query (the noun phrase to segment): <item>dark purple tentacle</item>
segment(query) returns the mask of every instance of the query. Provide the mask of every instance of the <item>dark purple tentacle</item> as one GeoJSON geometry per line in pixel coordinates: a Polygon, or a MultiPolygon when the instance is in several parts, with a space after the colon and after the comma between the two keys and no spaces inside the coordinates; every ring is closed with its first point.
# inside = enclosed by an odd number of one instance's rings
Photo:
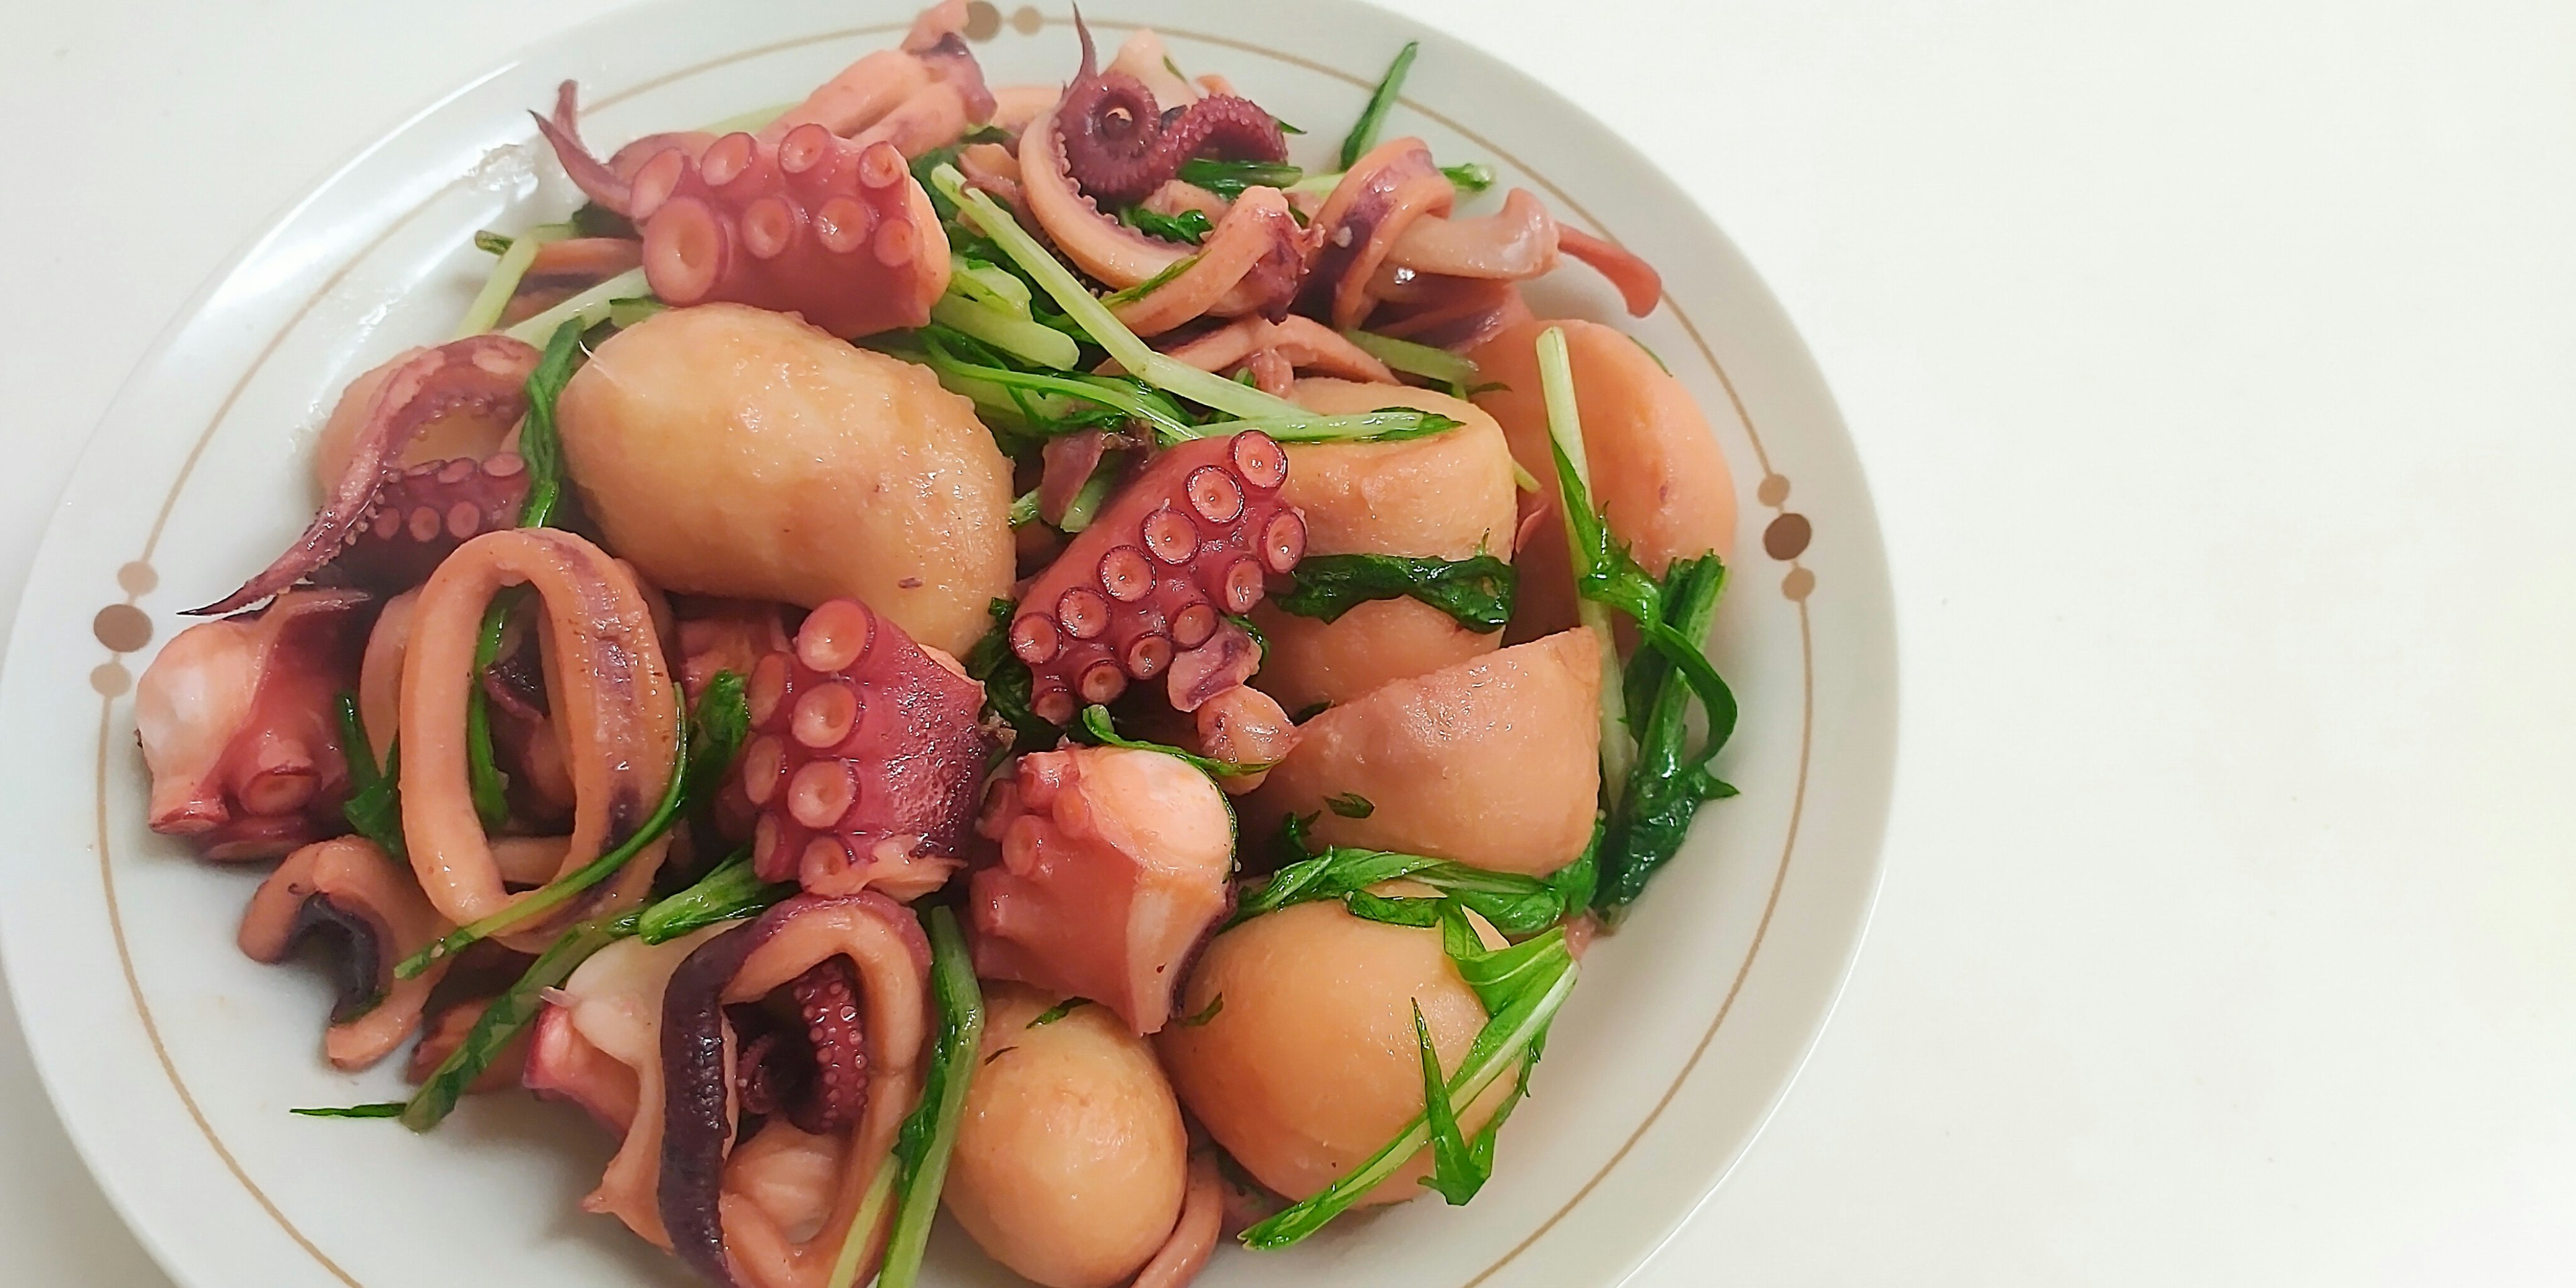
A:
{"type": "Polygon", "coordinates": [[[337,941],[338,956],[331,965],[338,991],[330,1016],[332,1025],[346,1024],[367,1013],[383,995],[390,971],[384,950],[388,939],[374,921],[355,911],[343,908],[327,895],[317,894],[307,899],[298,911],[288,939],[290,951],[299,949],[317,933],[337,941]]]}
{"type": "Polygon", "coordinates": [[[1085,193],[1104,206],[1135,203],[1177,175],[1183,162],[1202,155],[1277,163],[1287,159],[1285,137],[1276,118],[1253,102],[1233,95],[1210,95],[1189,106],[1162,114],[1150,89],[1126,73],[1097,71],[1095,50],[1087,26],[1077,23],[1084,53],[1078,75],[1067,88],[1057,115],[1068,173],[1085,193]]]}
{"type": "Polygon", "coordinates": [[[516,526],[530,484],[524,462],[516,453],[503,452],[481,461],[463,457],[421,464],[388,479],[380,487],[372,509],[333,564],[346,572],[352,582],[375,591],[396,592],[420,584],[459,544],[484,532],[516,526]]]}
{"type": "Polygon", "coordinates": [[[699,945],[672,975],[664,995],[660,1043],[665,1083],[664,1122],[656,1203],[676,1255],[722,1288],[737,1288],[725,1247],[720,1202],[723,1167],[732,1132],[725,1064],[725,1021],[721,1001],[724,990],[754,950],[776,929],[777,919],[765,917],[724,932],[699,945]]]}

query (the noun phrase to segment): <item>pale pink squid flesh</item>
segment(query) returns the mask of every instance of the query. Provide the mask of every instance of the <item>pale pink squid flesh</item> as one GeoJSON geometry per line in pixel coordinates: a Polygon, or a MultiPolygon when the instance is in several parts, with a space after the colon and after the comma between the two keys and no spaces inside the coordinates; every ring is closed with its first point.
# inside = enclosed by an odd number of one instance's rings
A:
{"type": "Polygon", "coordinates": [[[148,819],[153,830],[191,840],[205,857],[221,861],[271,858],[349,829],[340,812],[350,784],[336,709],[337,694],[357,684],[359,651],[371,596],[350,590],[301,590],[281,595],[261,613],[194,625],[167,644],[139,679],[135,699],[135,722],[152,783],[148,819]]]}
{"type": "Polygon", "coordinates": [[[367,840],[345,836],[296,849],[260,886],[247,907],[236,942],[251,959],[272,965],[289,959],[310,935],[329,926],[341,939],[342,994],[324,1038],[325,1054],[333,1065],[346,1071],[368,1067],[392,1052],[420,1027],[423,1008],[443,972],[444,962],[411,979],[396,979],[394,964],[427,946],[448,928],[397,860],[367,840]]]}
{"type": "MultiPolygon", "coordinates": [[[[1167,355],[1202,370],[1226,374],[1254,363],[1264,354],[1276,355],[1279,381],[1263,378],[1261,387],[1277,396],[1287,397],[1296,374],[1303,373],[1391,386],[1400,382],[1384,362],[1313,319],[1295,315],[1275,322],[1257,316],[1241,318],[1165,351],[1167,355]]],[[[1268,375],[1255,366],[1256,375],[1268,375]]]]}
{"type": "Polygon", "coordinates": [[[1015,980],[1108,1005],[1139,1035],[1158,1032],[1169,1019],[1186,960],[1231,907],[1232,818],[1223,797],[1205,774],[1176,757],[1157,752],[1108,747],[1070,747],[1021,757],[1014,776],[996,784],[978,830],[1000,844],[1000,861],[969,876],[975,964],[980,976],[1015,980]]]}

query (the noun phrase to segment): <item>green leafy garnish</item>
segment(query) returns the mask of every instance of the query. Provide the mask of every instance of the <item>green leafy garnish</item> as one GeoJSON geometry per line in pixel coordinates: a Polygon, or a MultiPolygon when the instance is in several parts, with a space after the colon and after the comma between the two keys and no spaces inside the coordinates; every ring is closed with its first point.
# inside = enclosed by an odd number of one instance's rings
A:
{"type": "Polygon", "coordinates": [[[1262,884],[1243,893],[1228,926],[1298,903],[1337,898],[1354,909],[1377,906],[1353,898],[1384,899],[1369,893],[1370,888],[1399,878],[1419,883],[1477,913],[1507,936],[1538,934],[1581,906],[1567,904],[1564,891],[1542,880],[1518,874],[1491,871],[1428,856],[1346,847],[1330,847],[1318,854],[1286,864],[1262,884]]]}
{"type": "Polygon", "coordinates": [[[1224,437],[1247,430],[1259,430],[1282,442],[1393,442],[1432,436],[1459,427],[1462,422],[1439,413],[1401,407],[1389,407],[1361,413],[1326,415],[1307,412],[1203,423],[1188,430],[1184,437],[1224,437]]]}
{"type": "Polygon", "coordinates": [[[380,767],[369,741],[355,693],[343,692],[336,700],[344,757],[348,767],[351,791],[342,813],[356,832],[396,859],[408,857],[401,819],[399,744],[391,743],[380,767]]]}
{"type": "MultiPolygon", "coordinates": [[[[578,232],[570,223],[537,225],[514,238],[501,239],[502,246],[486,282],[461,319],[454,338],[461,339],[489,332],[497,323],[543,245],[573,236],[578,232]]],[[[491,249],[482,232],[475,239],[479,248],[491,249]]]]}
{"type": "Polygon", "coordinates": [[[514,983],[488,1005],[457,1049],[441,1062],[400,1113],[407,1127],[422,1132],[432,1129],[453,1110],[459,1099],[503,1051],[543,1010],[547,990],[560,987],[584,961],[615,941],[640,934],[648,943],[668,942],[718,923],[760,911],[795,892],[793,883],[769,885],[752,873],[748,855],[736,855],[693,886],[636,912],[580,923],[555,941],[514,983]]]}
{"type": "Polygon", "coordinates": [[[1332,622],[1365,601],[1410,597],[1444,612],[1468,630],[1486,634],[1502,630],[1511,616],[1517,585],[1517,570],[1499,557],[1484,555],[1458,560],[1362,553],[1306,556],[1290,574],[1291,588],[1272,599],[1283,612],[1332,622]]]}
{"type": "Polygon", "coordinates": [[[1408,42],[1398,54],[1375,89],[1362,113],[1341,145],[1340,166],[1346,171],[1375,146],[1380,129],[1399,96],[1404,81],[1419,51],[1419,42],[1408,42]]]}
{"type": "Polygon", "coordinates": [[[1396,897],[1380,896],[1367,891],[1352,891],[1343,896],[1344,907],[1355,917],[1381,923],[1427,929],[1438,924],[1444,899],[1437,897],[1396,897]]]}
{"type": "Polygon", "coordinates": [[[1057,527],[1067,535],[1085,531],[1108,501],[1124,469],[1128,453],[1121,451],[1106,451],[1065,508],[1057,527]]]}
{"type": "Polygon", "coordinates": [[[1355,792],[1328,797],[1325,803],[1331,812],[1342,817],[1365,820],[1375,812],[1374,802],[1355,792]]]}
{"type": "Polygon", "coordinates": [[[1246,189],[1257,186],[1285,189],[1298,183],[1305,176],[1300,168],[1292,165],[1254,161],[1194,158],[1183,162],[1178,172],[1180,180],[1230,200],[1239,198],[1246,189]]]}
{"type": "Polygon", "coordinates": [[[480,251],[497,256],[505,254],[511,247],[514,239],[509,236],[490,229],[477,230],[473,237],[473,243],[480,251]]]}
{"type": "Polygon", "coordinates": [[[1186,209],[1175,215],[1167,215],[1139,206],[1128,206],[1118,212],[1119,221],[1149,236],[1167,241],[1199,246],[1214,228],[1206,213],[1195,208],[1186,209]]]}
{"type": "Polygon", "coordinates": [[[563,464],[555,411],[560,395],[585,356],[581,342],[585,328],[577,321],[567,320],[552,333],[539,364],[526,380],[525,391],[528,405],[517,450],[527,466],[530,484],[519,522],[520,527],[550,526],[563,487],[563,464]]]}
{"type": "Polygon", "coordinates": [[[941,377],[943,385],[976,401],[980,406],[1018,417],[1021,427],[1043,438],[1094,428],[1115,428],[1132,419],[1150,426],[1167,441],[1180,441],[1200,433],[1176,403],[1134,378],[1073,373],[1030,372],[999,365],[998,356],[967,334],[934,324],[917,333],[927,355],[922,361],[941,377]]]}
{"type": "Polygon", "coordinates": [[[1179,258],[1143,281],[1101,297],[1100,301],[1103,306],[1112,309],[1142,299],[1187,272],[1197,261],[1197,256],[1193,255],[1179,258]]]}
{"type": "Polygon", "coordinates": [[[1071,997],[1055,1005],[1029,1021],[1023,1028],[1034,1029],[1048,1025],[1062,1019],[1076,1009],[1090,1004],[1089,999],[1078,997],[1071,997]]]}
{"type": "Polygon", "coordinates": [[[1482,163],[1469,163],[1441,167],[1442,172],[1459,191],[1466,193],[1481,192],[1491,187],[1496,177],[1491,167],[1482,163]]]}
{"type": "Polygon", "coordinates": [[[1005,720],[1014,732],[1013,746],[1023,750],[1042,750],[1061,736],[1060,728],[1036,714],[1031,707],[1032,677],[1028,668],[1009,647],[1009,631],[1016,607],[1011,599],[995,597],[987,603],[992,627],[960,660],[968,675],[984,685],[984,710],[1005,720]]]}
{"type": "Polygon", "coordinates": [[[1603,790],[1610,807],[1595,904],[1614,917],[1641,892],[1646,878],[1675,852],[1699,804],[1735,793],[1708,768],[1733,731],[1738,715],[1736,699],[1701,649],[1725,580],[1723,565],[1714,552],[1675,563],[1661,582],[1646,573],[1592,505],[1570,364],[1561,330],[1551,328],[1538,339],[1539,368],[1549,418],[1554,466],[1582,613],[1604,643],[1603,790]],[[1644,648],[1635,665],[1641,673],[1633,683],[1620,670],[1603,606],[1616,609],[1633,621],[1644,648]],[[1686,752],[1688,706],[1696,700],[1707,728],[1700,751],[1686,752]]]}
{"type": "MultiPolygon", "coordinates": [[[[953,289],[932,304],[931,317],[935,323],[970,336],[1022,360],[1053,369],[1070,369],[1080,361],[1080,346],[1071,336],[1023,316],[1015,316],[997,306],[974,300],[953,289]]],[[[952,278],[952,286],[964,278],[952,278]]]]}
{"type": "MultiPolygon", "coordinates": [[[[1463,1202],[1482,1184],[1477,1170],[1490,1171],[1493,1141],[1543,1047],[1546,1031],[1580,974],[1560,928],[1516,947],[1486,952],[1460,911],[1443,910],[1444,945],[1484,1003],[1489,1017],[1457,1070],[1443,1085],[1444,1097],[1426,1096],[1426,1105],[1391,1142],[1319,1192],[1244,1231],[1242,1241],[1254,1249],[1273,1250],[1300,1242],[1346,1211],[1432,1141],[1434,1107],[1473,1102],[1517,1065],[1521,1079],[1511,1097],[1470,1143],[1454,1141],[1445,1161],[1436,1145],[1434,1183],[1452,1203],[1463,1202]]],[[[1426,1047],[1428,1034],[1416,1030],[1426,1047]]]]}
{"type": "Polygon", "coordinates": [[[1277,762],[1264,762],[1248,764],[1215,760],[1173,746],[1128,738],[1117,733],[1107,706],[1095,704],[1084,708],[1081,717],[1081,728],[1096,744],[1164,754],[1183,760],[1212,777],[1220,778],[1245,776],[1265,772],[1277,762]]]}
{"type": "Polygon", "coordinates": [[[1463,1205],[1471,1199],[1491,1173],[1490,1151],[1480,1160],[1461,1131],[1440,1065],[1432,1034],[1417,999],[1412,1007],[1423,1078],[1426,1124],[1434,1160],[1434,1171],[1420,1183],[1438,1191],[1450,1205],[1463,1205]]]}
{"type": "Polygon", "coordinates": [[[1346,329],[1340,333],[1355,345],[1396,371],[1419,376],[1441,383],[1460,396],[1475,383],[1479,368],[1472,360],[1446,350],[1357,329],[1346,329]]]}
{"type": "Polygon", "coordinates": [[[748,730],[740,677],[721,671],[703,693],[694,720],[684,713],[677,732],[673,771],[657,808],[636,831],[577,870],[516,898],[500,911],[459,928],[398,965],[395,972],[399,978],[413,978],[431,964],[478,941],[545,914],[610,877],[684,815],[712,796],[748,730]]]}
{"type": "Polygon", "coordinates": [[[1209,1001],[1200,1011],[1176,1021],[1181,1027],[1192,1028],[1203,1027],[1221,1014],[1224,1006],[1224,1000],[1222,992],[1212,996],[1209,1001]]]}
{"type": "Polygon", "coordinates": [[[917,1106],[904,1120],[893,1150],[901,1196],[877,1282],[879,1288],[911,1288],[917,1276],[959,1126],[984,1024],[982,999],[972,964],[953,913],[945,906],[931,908],[926,918],[932,950],[933,992],[941,1015],[938,1039],[917,1106]]]}
{"type": "Polygon", "coordinates": [[[392,1118],[401,1116],[406,1107],[403,1102],[380,1102],[341,1107],[291,1108],[288,1112],[295,1115],[319,1118],[364,1119],[392,1118]]]}
{"type": "Polygon", "coordinates": [[[582,291],[547,309],[504,330],[503,334],[533,345],[542,343],[568,321],[578,321],[584,329],[610,319],[613,307],[619,301],[652,298],[645,270],[639,267],[616,275],[582,291]]]}
{"type": "Polygon", "coordinates": [[[508,775],[498,767],[491,729],[488,697],[483,680],[498,659],[511,613],[527,593],[524,587],[506,587],[488,604],[478,634],[465,713],[469,793],[484,831],[497,832],[509,818],[508,775]]]}

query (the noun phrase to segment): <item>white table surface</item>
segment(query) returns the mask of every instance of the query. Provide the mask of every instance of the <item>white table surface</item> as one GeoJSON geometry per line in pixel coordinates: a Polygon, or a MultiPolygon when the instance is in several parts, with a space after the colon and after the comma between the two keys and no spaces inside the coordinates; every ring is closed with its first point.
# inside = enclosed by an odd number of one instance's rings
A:
{"type": "MultiPolygon", "coordinates": [[[[1751,256],[1813,345],[1867,462],[1891,549],[1901,624],[1903,734],[1884,894],[1847,996],[1799,1083],[1745,1162],[1642,1280],[1647,1284],[2562,1284],[2576,1261],[2576,666],[2576,74],[2576,8],[2558,0],[2480,4],[1807,0],[1400,0],[1398,4],[1540,74],[1672,165],[1751,256]]],[[[97,416],[159,329],[224,257],[347,154],[520,42],[611,8],[616,0],[175,4],[130,0],[0,0],[0,118],[12,123],[0,193],[0,603],[13,604],[49,507],[97,416]],[[337,62],[284,62],[265,32],[326,32],[337,62]]],[[[162,1285],[82,1170],[37,1086],[12,1018],[0,1018],[0,1241],[10,1285],[162,1285]]]]}

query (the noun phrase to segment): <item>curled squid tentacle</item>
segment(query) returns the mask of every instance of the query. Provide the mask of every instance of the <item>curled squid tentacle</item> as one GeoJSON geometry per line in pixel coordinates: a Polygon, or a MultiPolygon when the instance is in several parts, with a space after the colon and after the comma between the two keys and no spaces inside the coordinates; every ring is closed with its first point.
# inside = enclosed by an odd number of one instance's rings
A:
{"type": "Polygon", "coordinates": [[[1222,1234],[1226,1213],[1225,1187],[1213,1149],[1201,1149],[1192,1154],[1183,1206],[1169,1238],[1131,1282],[1128,1288],[1187,1288],[1208,1263],[1222,1234]]]}
{"type": "MultiPolygon", "coordinates": [[[[899,905],[871,892],[837,898],[801,895],[698,945],[670,977],[659,1008],[660,1102],[640,1102],[635,1122],[659,1118],[654,1208],[674,1252],[717,1283],[764,1288],[798,1288],[820,1281],[839,1253],[920,1094],[930,1030],[929,947],[917,921],[899,905]],[[800,1241],[772,1213],[776,1199],[744,1192],[727,1156],[753,1143],[736,1140],[726,1009],[758,1002],[783,987],[795,992],[820,967],[847,987],[830,1001],[829,1035],[809,1021],[807,1032],[818,1058],[830,1062],[818,1076],[845,1078],[853,1089],[841,1094],[855,1110],[828,1132],[809,1133],[773,1120],[758,1135],[784,1130],[838,1139],[828,1196],[806,1205],[826,1213],[810,1238],[800,1241]]],[[[891,1208],[881,1208],[861,1259],[862,1271],[880,1253],[891,1208]]]]}
{"type": "Polygon", "coordinates": [[[979,976],[1017,981],[1107,1005],[1140,1036],[1161,1030],[1169,1020],[1185,963],[1211,929],[1231,910],[1232,814],[1208,776],[1176,757],[1150,751],[1080,746],[1022,756],[1012,777],[997,783],[978,831],[999,844],[1000,861],[978,868],[969,881],[974,963],[979,976]]]}
{"type": "Polygon", "coordinates": [[[542,356],[534,347],[503,335],[482,335],[456,341],[406,357],[377,385],[345,467],[318,515],[286,553],[228,597],[189,612],[193,615],[221,615],[270,598],[332,561],[359,535],[388,479],[388,467],[404,444],[426,423],[464,410],[512,421],[525,412],[525,383],[542,356]]]}
{"type": "MultiPolygon", "coordinates": [[[[539,598],[549,707],[563,737],[576,797],[573,828],[555,876],[566,875],[624,841],[644,825],[668,787],[678,734],[678,703],[648,607],[630,571],[578,535],[554,529],[514,529],[475,537],[441,565],[420,593],[402,675],[400,719],[405,834],[412,863],[433,906],[460,926],[498,912],[512,902],[466,785],[465,712],[469,687],[478,683],[473,662],[485,605],[506,585],[528,584],[539,598]]],[[[519,934],[543,939],[541,926],[594,910],[627,907],[644,894],[668,844],[667,836],[648,846],[589,898],[519,934]]]]}
{"type": "Polygon", "coordinates": [[[353,590],[288,591],[260,613],[193,625],[165,646],[137,683],[135,722],[152,785],[148,818],[152,830],[189,839],[208,858],[223,861],[271,858],[349,829],[340,812],[350,782],[336,712],[336,695],[357,684],[360,642],[372,596],[353,590]]]}
{"type": "Polygon", "coordinates": [[[1283,313],[1294,299],[1310,258],[1306,236],[1291,214],[1287,199],[1277,188],[1247,188],[1212,229],[1187,269],[1143,296],[1114,306],[1112,312],[1139,336],[1160,334],[1205,314],[1283,313]]]}
{"type": "MultiPolygon", "coordinates": [[[[1305,551],[1304,519],[1278,496],[1288,472],[1288,457],[1275,441],[1256,430],[1226,438],[1193,440],[1162,453],[1120,493],[1025,591],[1009,628],[1009,646],[1032,671],[1032,709],[1054,723],[1067,723],[1083,705],[1112,701],[1133,682],[1161,678],[1167,670],[1191,670],[1212,646],[1230,658],[1238,650],[1220,629],[1264,598],[1266,578],[1291,571],[1305,551]]],[[[1193,683],[1188,691],[1202,701],[1206,695],[1193,683]]]]}
{"type": "Polygon", "coordinates": [[[972,829],[978,785],[991,744],[978,724],[982,688],[906,634],[898,624],[854,599],[837,599],[816,608],[800,626],[792,646],[769,653],[752,670],[746,691],[753,736],[741,756],[740,783],[758,815],[753,844],[755,870],[767,881],[797,880],[810,893],[848,895],[873,886],[901,899],[916,898],[946,883],[972,829]]]}
{"type": "Polygon", "coordinates": [[[1199,97],[1166,113],[1153,88],[1122,70],[1097,71],[1095,49],[1088,27],[1077,21],[1083,56],[1077,75],[1065,90],[1054,117],[1070,177],[1093,199],[1122,205],[1141,200],[1176,175],[1185,160],[1208,153],[1230,159],[1284,162],[1287,154],[1284,134],[1271,114],[1247,100],[1229,95],[1199,97]]]}
{"type": "Polygon", "coordinates": [[[1621,293],[1625,306],[1632,316],[1643,317],[1652,312],[1663,295],[1660,274],[1645,260],[1617,244],[1562,225],[1559,230],[1560,246],[1564,253],[1585,262],[1608,279],[1621,293]]]}
{"type": "Polygon", "coordinates": [[[359,585],[384,592],[418,586],[456,547],[477,534],[515,527],[530,485],[524,460],[514,452],[501,452],[482,460],[460,458],[417,465],[382,482],[371,512],[333,563],[359,585]]]}
{"type": "Polygon", "coordinates": [[[1319,245],[1312,273],[1306,278],[1299,304],[1302,311],[1324,316],[1336,330],[1358,326],[1375,302],[1368,291],[1376,273],[1408,229],[1420,219],[1445,217],[1454,206],[1456,190],[1420,138],[1404,137],[1383,142],[1351,167],[1310,223],[1309,234],[1319,245]]]}
{"type": "Polygon", "coordinates": [[[1323,325],[1303,316],[1291,316],[1275,323],[1259,317],[1244,317],[1165,351],[1167,355],[1205,371],[1223,373],[1251,361],[1257,354],[1274,353],[1292,370],[1370,383],[1395,384],[1400,382],[1384,362],[1323,325]]]}
{"type": "Polygon", "coordinates": [[[396,860],[363,838],[339,838],[296,849],[261,885],[248,905],[236,941],[251,959],[272,965],[287,960],[314,934],[338,939],[339,993],[325,1038],[325,1054],[336,1068],[357,1069],[370,1066],[392,1052],[419,1027],[424,1006],[446,963],[407,981],[395,978],[393,965],[437,938],[447,927],[396,860]]]}
{"type": "Polygon", "coordinates": [[[1419,218],[1408,224],[1389,247],[1384,266],[1420,274],[1522,281],[1543,274],[1556,266],[1560,242],[1559,226],[1541,201],[1525,189],[1513,188],[1507,196],[1503,208],[1494,214],[1471,218],[1419,218]]]}

